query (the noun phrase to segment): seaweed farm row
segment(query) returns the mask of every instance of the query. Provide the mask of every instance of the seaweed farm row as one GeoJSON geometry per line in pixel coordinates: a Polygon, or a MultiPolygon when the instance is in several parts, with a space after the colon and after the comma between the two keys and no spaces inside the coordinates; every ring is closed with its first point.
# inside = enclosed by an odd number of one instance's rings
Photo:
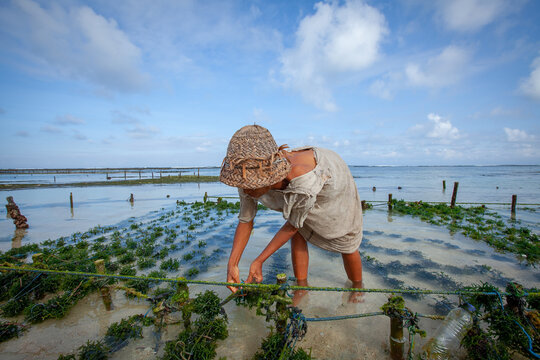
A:
{"type": "MultiPolygon", "coordinates": [[[[324,323],[311,323],[293,348],[284,346],[283,339],[266,328],[280,296],[266,297],[257,293],[236,300],[249,308],[237,307],[234,302],[218,306],[229,294],[228,289],[199,285],[182,286],[141,279],[94,279],[75,276],[32,273],[4,272],[1,276],[3,342],[0,349],[6,359],[43,358],[183,358],[269,358],[269,351],[292,351],[287,355],[293,358],[332,358],[338,348],[344,358],[368,358],[389,356],[388,323],[377,317],[324,323]],[[111,310],[107,311],[102,290],[110,290],[111,310]],[[53,340],[44,335],[53,330],[59,334],[59,339],[53,340]]],[[[447,207],[395,201],[392,212],[382,211],[376,207],[365,212],[366,232],[360,249],[364,263],[364,287],[378,288],[454,290],[462,288],[505,289],[508,284],[518,282],[529,292],[540,286],[540,280],[534,266],[538,260],[538,237],[520,224],[481,207],[448,209],[447,207]]],[[[69,271],[97,272],[95,261],[102,259],[106,273],[122,276],[149,276],[153,278],[179,278],[224,281],[227,258],[236,223],[237,203],[187,203],[179,200],[175,205],[107,227],[95,227],[85,232],[36,244],[29,244],[2,253],[0,262],[14,266],[27,265],[69,271]]],[[[318,293],[303,294],[297,305],[307,317],[322,317],[379,311],[388,300],[385,294],[365,294],[363,304],[349,304],[347,294],[318,293]]],[[[310,247],[310,286],[348,286],[344,270],[335,264],[335,255],[310,247]]],[[[283,222],[279,214],[260,208],[254,232],[240,266],[242,274],[247,275],[248,261],[261,251],[283,222]]],[[[418,312],[443,315],[458,302],[457,297],[404,294],[408,307],[418,312]]],[[[263,266],[265,283],[273,283],[278,273],[292,274],[287,249],[282,248],[263,266]]],[[[523,337],[517,333],[510,343],[497,343],[497,354],[528,353],[523,337]]],[[[437,326],[436,320],[421,320],[417,325],[429,335],[437,326]]],[[[479,334],[491,341],[503,330],[495,324],[491,332],[479,334]]],[[[539,307],[533,298],[523,298],[528,310],[539,307]]],[[[490,309],[478,306],[487,320],[490,309]]],[[[417,335],[416,354],[424,340],[417,335]]],[[[302,326],[295,324],[297,336],[302,326]]],[[[477,349],[478,343],[472,343],[471,348],[477,349]]]]}

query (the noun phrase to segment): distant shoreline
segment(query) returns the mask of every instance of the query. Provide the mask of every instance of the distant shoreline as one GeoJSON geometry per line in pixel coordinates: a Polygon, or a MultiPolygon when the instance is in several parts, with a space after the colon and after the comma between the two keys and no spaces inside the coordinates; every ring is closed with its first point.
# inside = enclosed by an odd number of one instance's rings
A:
{"type": "Polygon", "coordinates": [[[10,184],[0,184],[0,190],[15,190],[19,189],[42,188],[78,187],[103,186],[125,186],[134,185],[157,184],[195,183],[208,182],[219,182],[219,176],[206,176],[186,175],[184,176],[164,176],[160,178],[150,179],[136,179],[132,180],[110,181],[79,182],[56,184],[45,183],[39,184],[32,183],[10,184]]]}
{"type": "MultiPolygon", "coordinates": [[[[103,167],[91,168],[0,168],[0,175],[44,174],[55,174],[59,175],[64,174],[112,174],[125,172],[130,174],[137,173],[146,173],[150,172],[168,174],[177,174],[192,172],[195,170],[220,169],[220,166],[199,166],[197,167],[136,167],[114,168],[103,167]]],[[[488,165],[396,165],[384,164],[382,165],[347,165],[352,168],[379,167],[402,167],[409,168],[420,167],[418,168],[427,167],[489,167],[538,167],[540,164],[510,164],[488,165]]]]}

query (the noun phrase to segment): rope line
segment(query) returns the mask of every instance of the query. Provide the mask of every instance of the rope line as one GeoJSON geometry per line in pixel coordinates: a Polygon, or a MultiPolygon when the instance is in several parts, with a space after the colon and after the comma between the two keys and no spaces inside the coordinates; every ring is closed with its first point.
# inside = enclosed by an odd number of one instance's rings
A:
{"type": "Polygon", "coordinates": [[[373,313],[354,314],[350,315],[336,316],[328,317],[306,318],[304,319],[307,321],[313,322],[326,321],[343,320],[348,319],[361,318],[374,316],[383,315],[385,314],[382,312],[371,312],[373,313]]]}
{"type": "MultiPolygon", "coordinates": [[[[196,280],[190,280],[182,278],[168,278],[106,274],[46,269],[40,269],[28,267],[20,267],[0,266],[0,271],[17,271],[56,274],[72,275],[76,276],[106,278],[112,278],[130,280],[144,280],[152,282],[162,282],[192,284],[223,286],[227,286],[276,290],[283,289],[283,285],[275,284],[241,283],[234,283],[214,281],[196,280]]],[[[488,292],[461,290],[453,291],[430,290],[422,289],[378,289],[356,288],[330,287],[315,287],[287,285],[285,289],[294,291],[299,290],[339,292],[354,292],[381,293],[422,294],[457,295],[465,294],[476,295],[509,295],[508,293],[502,292],[488,292]]],[[[529,293],[524,293],[524,296],[535,295],[540,295],[540,292],[533,292],[529,293]]]]}

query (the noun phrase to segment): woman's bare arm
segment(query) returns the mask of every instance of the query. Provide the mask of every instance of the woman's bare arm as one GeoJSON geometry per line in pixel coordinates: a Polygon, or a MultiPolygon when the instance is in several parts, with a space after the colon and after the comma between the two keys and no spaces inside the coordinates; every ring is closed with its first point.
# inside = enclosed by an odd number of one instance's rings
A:
{"type": "MultiPolygon", "coordinates": [[[[239,283],[240,281],[238,265],[244,250],[247,244],[253,228],[253,220],[247,223],[240,222],[238,223],[234,237],[232,250],[229,258],[227,270],[227,282],[234,283],[239,283]]],[[[234,287],[228,287],[231,291],[236,292],[238,288],[234,287]]]]}
{"type": "Polygon", "coordinates": [[[257,282],[261,282],[263,278],[262,273],[262,265],[264,261],[280,248],[290,239],[295,235],[298,229],[293,226],[287,221],[280,229],[266,247],[261,253],[252,263],[250,267],[249,275],[246,281],[248,283],[253,281],[257,282]]]}

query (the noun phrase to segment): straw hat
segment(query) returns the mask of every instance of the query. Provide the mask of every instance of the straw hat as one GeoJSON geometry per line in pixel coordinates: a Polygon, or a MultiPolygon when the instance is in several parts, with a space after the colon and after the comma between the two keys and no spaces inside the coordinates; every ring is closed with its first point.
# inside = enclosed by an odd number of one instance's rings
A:
{"type": "Polygon", "coordinates": [[[241,128],[233,135],[229,143],[226,156],[223,161],[220,176],[220,181],[228,185],[245,189],[256,189],[275,184],[284,179],[291,169],[291,163],[283,156],[283,150],[286,146],[278,147],[270,132],[265,128],[258,125],[249,125],[241,128]]]}

